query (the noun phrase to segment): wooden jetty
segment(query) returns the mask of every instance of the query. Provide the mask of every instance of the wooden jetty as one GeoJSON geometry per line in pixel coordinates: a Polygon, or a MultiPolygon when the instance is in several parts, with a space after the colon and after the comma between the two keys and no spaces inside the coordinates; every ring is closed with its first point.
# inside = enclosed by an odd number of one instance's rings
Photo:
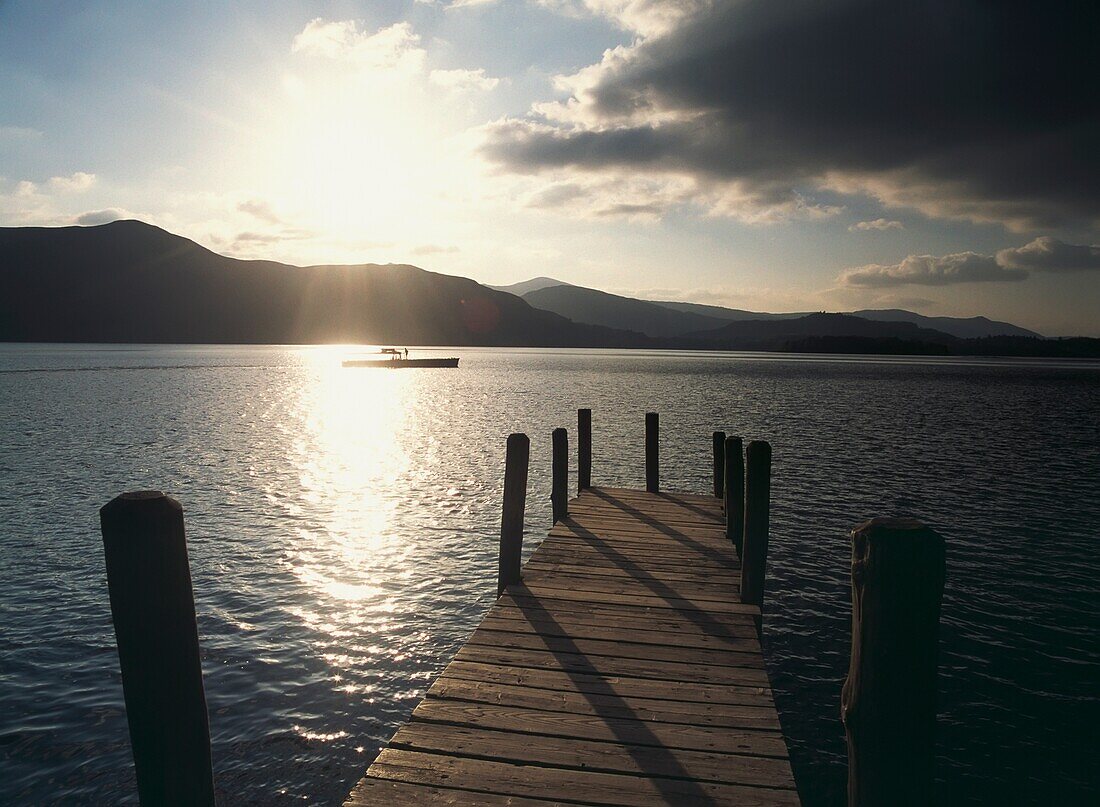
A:
{"type": "MultiPolygon", "coordinates": [[[[553,528],[522,569],[521,555],[530,442],[522,433],[508,437],[496,604],[353,790],[345,805],[749,805],[798,804],[798,797],[760,646],[769,524],[771,445],[714,432],[714,496],[664,492],[660,486],[657,414],[646,414],[646,490],[591,486],[591,410],[578,411],[578,496],[568,499],[568,434],[561,428],[553,433],[553,528]]],[[[852,530],[852,640],[849,672],[840,698],[849,755],[848,807],[919,807],[933,802],[938,628],[945,569],[943,536],[912,519],[875,518],[852,530]]],[[[120,494],[100,510],[108,583],[140,802],[144,805],[215,805],[209,732],[182,507],[158,490],[120,494]]]]}
{"type": "MultiPolygon", "coordinates": [[[[405,804],[791,805],[799,802],[758,638],[760,606],[741,601],[742,569],[734,543],[728,538],[722,500],[711,496],[598,487],[581,490],[513,582],[502,567],[503,590],[496,604],[350,794],[345,805],[405,804]]],[[[515,447],[510,439],[508,476],[516,477],[515,447]]],[[[656,487],[656,463],[647,464],[647,487],[656,487]]],[[[506,480],[504,532],[509,531],[509,488],[506,480]]],[[[526,440],[523,436],[519,462],[526,467],[526,440]]]]}

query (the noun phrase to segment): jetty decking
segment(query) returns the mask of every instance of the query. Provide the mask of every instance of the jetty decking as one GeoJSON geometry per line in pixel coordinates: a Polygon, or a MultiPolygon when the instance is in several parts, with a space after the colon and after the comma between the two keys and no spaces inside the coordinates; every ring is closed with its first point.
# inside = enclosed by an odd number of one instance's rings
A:
{"type": "Polygon", "coordinates": [[[351,793],[345,805],[545,805],[549,803],[614,805],[695,804],[764,805],[799,803],[757,635],[758,607],[741,603],[739,557],[726,532],[721,500],[712,496],[590,487],[568,503],[568,516],[557,523],[523,568],[523,581],[510,585],[351,793]]]}

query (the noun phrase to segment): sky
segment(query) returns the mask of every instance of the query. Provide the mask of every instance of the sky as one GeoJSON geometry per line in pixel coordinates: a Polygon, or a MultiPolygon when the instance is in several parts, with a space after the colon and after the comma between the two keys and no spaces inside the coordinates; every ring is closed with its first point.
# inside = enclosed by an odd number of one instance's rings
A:
{"type": "Polygon", "coordinates": [[[0,226],[93,224],[138,217],[231,256],[297,263],[408,263],[497,285],[542,275],[618,293],[772,311],[904,308],[931,315],[990,316],[1054,335],[1100,335],[1100,72],[1093,39],[1100,26],[1100,4],[1084,2],[821,0],[408,0],[404,2],[0,2],[0,226]]]}

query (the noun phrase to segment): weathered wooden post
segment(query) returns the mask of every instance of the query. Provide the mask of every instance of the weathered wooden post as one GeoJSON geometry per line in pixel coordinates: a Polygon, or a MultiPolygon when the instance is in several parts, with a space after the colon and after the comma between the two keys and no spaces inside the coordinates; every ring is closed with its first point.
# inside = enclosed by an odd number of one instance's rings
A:
{"type": "Polygon", "coordinates": [[[852,807],[876,807],[880,805],[924,805],[934,803],[933,782],[939,620],[945,577],[945,545],[943,537],[917,520],[877,518],[856,527],[852,533],[852,640],[849,672],[841,693],[841,714],[845,726],[849,759],[848,804],[852,807]]]}
{"type": "Polygon", "coordinates": [[[713,469],[713,486],[714,496],[718,498],[723,497],[724,487],[724,451],[726,436],[724,432],[720,431],[714,431],[712,437],[713,469]]]}
{"type": "Polygon", "coordinates": [[[659,492],[659,423],[658,414],[654,412],[647,412],[645,416],[645,454],[646,488],[647,492],[654,493],[659,492]]]}
{"type": "Polygon", "coordinates": [[[529,440],[526,434],[514,433],[507,437],[505,475],[499,555],[497,593],[499,597],[508,585],[522,581],[520,571],[529,457],[529,440]]]}
{"type": "Polygon", "coordinates": [[[592,410],[587,408],[578,409],[578,493],[591,487],[592,447],[592,410]]]}
{"type": "MultiPolygon", "coordinates": [[[[762,613],[766,564],[768,545],[770,494],[771,445],[764,441],[752,441],[747,445],[746,454],[745,506],[743,542],[741,557],[741,603],[756,605],[762,613]]],[[[762,629],[762,618],[757,618],[757,631],[762,629]]]]}
{"type": "Polygon", "coordinates": [[[554,524],[568,516],[568,437],[566,428],[555,428],[552,433],[552,492],[551,496],[553,519],[554,524]]]}
{"type": "Polygon", "coordinates": [[[723,473],[724,483],[724,507],[726,518],[726,536],[734,545],[739,557],[743,554],[743,545],[745,510],[745,472],[742,437],[726,437],[723,451],[724,467],[723,473]]]}
{"type": "Polygon", "coordinates": [[[140,803],[144,805],[214,805],[214,794],[207,709],[204,695],[194,603],[181,504],[156,490],[121,494],[99,510],[108,584],[140,803]]]}

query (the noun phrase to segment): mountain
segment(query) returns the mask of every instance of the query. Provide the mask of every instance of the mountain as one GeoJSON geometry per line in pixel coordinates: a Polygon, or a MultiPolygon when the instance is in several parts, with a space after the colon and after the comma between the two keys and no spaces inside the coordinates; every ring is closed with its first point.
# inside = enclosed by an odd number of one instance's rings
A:
{"type": "Polygon", "coordinates": [[[579,286],[560,285],[547,287],[525,293],[522,298],[534,307],[559,314],[577,322],[639,332],[657,338],[680,336],[691,332],[720,327],[725,324],[724,320],[688,311],[676,311],[660,304],[612,294],[579,286]]]}
{"type": "MultiPolygon", "coordinates": [[[[684,335],[692,331],[706,329],[706,321],[715,327],[725,322],[754,320],[758,321],[802,318],[812,312],[775,313],[757,312],[714,305],[675,301],[647,301],[569,285],[551,278],[541,277],[510,286],[492,287],[522,296],[537,308],[553,311],[576,321],[634,330],[656,337],[684,335]],[[648,306],[657,306],[684,314],[697,315],[708,319],[672,320],[648,306]],[[548,292],[544,289],[565,286],[577,290],[572,292],[548,292]],[[535,290],[541,294],[528,297],[535,290]]],[[[923,315],[902,309],[865,309],[847,313],[860,318],[877,321],[907,322],[965,339],[998,336],[1042,337],[1038,333],[1012,324],[979,316],[968,318],[923,315]]]]}
{"type": "Polygon", "coordinates": [[[139,221],[119,221],[95,227],[0,228],[0,341],[215,343],[374,343],[513,346],[646,346],[651,341],[639,334],[575,323],[553,313],[537,309],[511,294],[488,289],[469,279],[433,273],[408,265],[294,266],[268,261],[245,261],[222,256],[186,239],[139,221]]]}
{"type": "Polygon", "coordinates": [[[903,321],[938,330],[962,338],[978,338],[996,336],[1009,336],[1040,337],[1040,334],[1009,323],[992,320],[982,316],[969,318],[939,317],[926,316],[900,309],[885,309],[881,310],[863,310],[851,312],[854,316],[877,321],[903,321]]]}
{"type": "Polygon", "coordinates": [[[845,314],[816,313],[790,319],[774,320],[750,320],[730,322],[720,328],[689,334],[669,341],[677,347],[703,349],[738,350],[793,350],[808,339],[891,339],[950,348],[961,340],[953,336],[933,329],[922,328],[913,323],[888,321],[880,322],[845,314]]]}
{"type": "Polygon", "coordinates": [[[543,276],[541,276],[510,285],[498,286],[487,286],[497,291],[506,292],[521,297],[530,292],[535,291],[554,286],[566,286],[571,285],[558,280],[543,276]]]}
{"type": "Polygon", "coordinates": [[[774,313],[756,312],[719,306],[677,301],[653,301],[658,305],[684,312],[691,312],[726,321],[754,320],[787,319],[797,318],[805,316],[811,312],[791,313],[774,313]]]}

